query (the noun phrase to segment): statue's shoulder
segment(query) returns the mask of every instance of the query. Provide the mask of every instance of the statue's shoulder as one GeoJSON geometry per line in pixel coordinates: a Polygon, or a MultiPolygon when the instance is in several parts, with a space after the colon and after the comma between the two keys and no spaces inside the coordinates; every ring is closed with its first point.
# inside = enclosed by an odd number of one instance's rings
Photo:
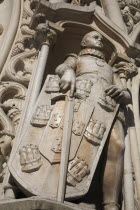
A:
{"type": "Polygon", "coordinates": [[[78,55],[77,55],[73,53],[69,53],[71,54],[67,54],[65,58],[66,59],[70,57],[77,59],[78,59],[78,55]]]}

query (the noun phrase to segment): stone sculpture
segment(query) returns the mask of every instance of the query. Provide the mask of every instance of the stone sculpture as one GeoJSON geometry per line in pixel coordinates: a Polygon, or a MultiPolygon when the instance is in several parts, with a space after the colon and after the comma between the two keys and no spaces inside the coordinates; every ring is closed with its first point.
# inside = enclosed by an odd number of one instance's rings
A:
{"type": "MultiPolygon", "coordinates": [[[[86,128],[83,139],[81,145],[85,141],[84,138],[89,142],[94,145],[100,145],[105,133],[105,132],[109,132],[108,128],[108,124],[102,119],[106,116],[98,110],[100,105],[103,110],[107,113],[110,112],[114,112],[117,101],[121,104],[121,107],[128,104],[130,101],[130,95],[128,91],[124,88],[118,75],[110,67],[104,60],[104,54],[102,53],[103,47],[103,37],[98,32],[94,31],[85,35],[83,39],[81,44],[82,48],[78,56],[72,54],[66,59],[64,63],[57,67],[56,72],[61,78],[60,83],[60,89],[65,92],[70,86],[72,96],[76,87],[75,98],[82,102],[88,100],[89,95],[92,94],[93,105],[94,106],[90,108],[93,109],[93,113],[86,128]],[[91,93],[94,89],[99,92],[95,94],[91,93]]],[[[103,189],[103,199],[104,209],[118,209],[118,197],[120,190],[121,183],[123,171],[123,164],[124,142],[124,132],[123,130],[124,116],[119,112],[116,117],[112,121],[112,127],[109,135],[108,144],[108,148],[106,148],[107,158],[104,164],[103,189]]],[[[88,158],[87,154],[82,157],[84,160],[88,158]]],[[[73,182],[69,178],[71,184],[73,182]]],[[[78,120],[80,121],[80,115],[78,120]]],[[[72,170],[72,167],[69,168],[72,170]]]]}
{"type": "MultiPolygon", "coordinates": [[[[106,161],[104,158],[103,187],[103,201],[104,209],[118,209],[118,202],[122,180],[123,170],[124,142],[124,132],[123,125],[125,122],[123,110],[125,106],[129,103],[131,98],[129,92],[123,85],[117,73],[117,68],[114,69],[107,64],[105,60],[105,56],[103,52],[103,38],[100,33],[93,31],[85,35],[81,43],[82,48],[79,55],[74,54],[70,54],[63,63],[56,68],[56,74],[59,76],[48,76],[43,89],[38,100],[30,125],[21,140],[21,144],[14,157],[12,167],[16,169],[19,177],[18,182],[25,188],[26,184],[30,185],[31,192],[35,195],[45,195],[51,199],[57,199],[57,194],[60,174],[61,170],[59,169],[61,157],[63,150],[63,138],[65,126],[65,102],[66,92],[70,87],[70,97],[74,97],[74,109],[73,120],[70,151],[68,167],[66,191],[65,197],[68,199],[75,199],[83,196],[87,193],[97,165],[101,152],[106,144],[104,153],[106,153],[106,161]],[[41,129],[46,126],[42,136],[38,133],[31,138],[31,133],[34,133],[36,128],[41,129]],[[38,173],[42,178],[42,185],[38,185],[38,173]],[[47,175],[42,177],[43,170],[47,175]],[[46,101],[44,101],[44,94],[46,94],[46,101]],[[34,175],[30,176],[34,171],[34,175]],[[53,185],[49,185],[50,181],[53,185]],[[33,181],[30,180],[34,177],[33,181]]],[[[16,177],[16,173],[12,174],[16,177]]]]}
{"type": "Polygon", "coordinates": [[[140,17],[140,0],[73,0],[69,1],[65,0],[9,0],[0,0],[0,7],[0,117],[0,209],[65,209],[130,210],[140,210],[140,123],[139,116],[140,54],[140,17]]]}

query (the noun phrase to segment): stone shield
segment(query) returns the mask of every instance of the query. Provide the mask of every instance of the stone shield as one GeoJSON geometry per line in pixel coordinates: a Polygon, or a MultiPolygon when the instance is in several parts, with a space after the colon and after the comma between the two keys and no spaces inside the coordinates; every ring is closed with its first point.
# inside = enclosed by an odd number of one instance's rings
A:
{"type": "MultiPolygon", "coordinates": [[[[62,144],[63,127],[65,104],[65,95],[59,92],[59,77],[54,75],[49,75],[47,78],[36,104],[33,110],[32,117],[24,133],[17,143],[18,143],[16,148],[12,154],[9,166],[11,172],[19,187],[28,195],[36,195],[46,197],[49,199],[57,200],[57,193],[59,180],[59,176],[61,153],[63,149],[62,144]]],[[[85,82],[88,88],[84,91],[79,88],[75,97],[74,113],[69,160],[67,178],[65,199],[75,199],[84,196],[87,192],[89,188],[96,168],[113,122],[117,113],[119,105],[110,102],[103,93],[100,83],[92,84],[89,90],[89,85],[85,82]]],[[[84,87],[81,83],[79,87],[84,87]]]]}

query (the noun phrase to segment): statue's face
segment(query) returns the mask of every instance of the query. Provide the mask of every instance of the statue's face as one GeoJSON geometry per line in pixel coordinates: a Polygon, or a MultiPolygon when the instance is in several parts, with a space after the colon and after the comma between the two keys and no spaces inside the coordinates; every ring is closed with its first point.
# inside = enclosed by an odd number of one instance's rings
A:
{"type": "Polygon", "coordinates": [[[94,48],[99,49],[99,50],[103,48],[103,43],[102,42],[103,38],[101,34],[95,31],[88,33],[85,38],[84,43],[85,41],[85,47],[90,48],[94,48]]]}

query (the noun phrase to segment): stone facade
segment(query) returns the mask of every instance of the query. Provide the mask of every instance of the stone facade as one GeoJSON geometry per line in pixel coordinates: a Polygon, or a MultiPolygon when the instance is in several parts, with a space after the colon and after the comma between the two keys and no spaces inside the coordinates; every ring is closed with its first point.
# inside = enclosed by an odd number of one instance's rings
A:
{"type": "Polygon", "coordinates": [[[140,0],[84,0],[74,0],[70,1],[58,0],[0,0],[0,104],[0,209],[10,209],[10,205],[14,209],[75,209],[136,210],[140,209],[140,115],[139,111],[140,59],[140,0]]]}

